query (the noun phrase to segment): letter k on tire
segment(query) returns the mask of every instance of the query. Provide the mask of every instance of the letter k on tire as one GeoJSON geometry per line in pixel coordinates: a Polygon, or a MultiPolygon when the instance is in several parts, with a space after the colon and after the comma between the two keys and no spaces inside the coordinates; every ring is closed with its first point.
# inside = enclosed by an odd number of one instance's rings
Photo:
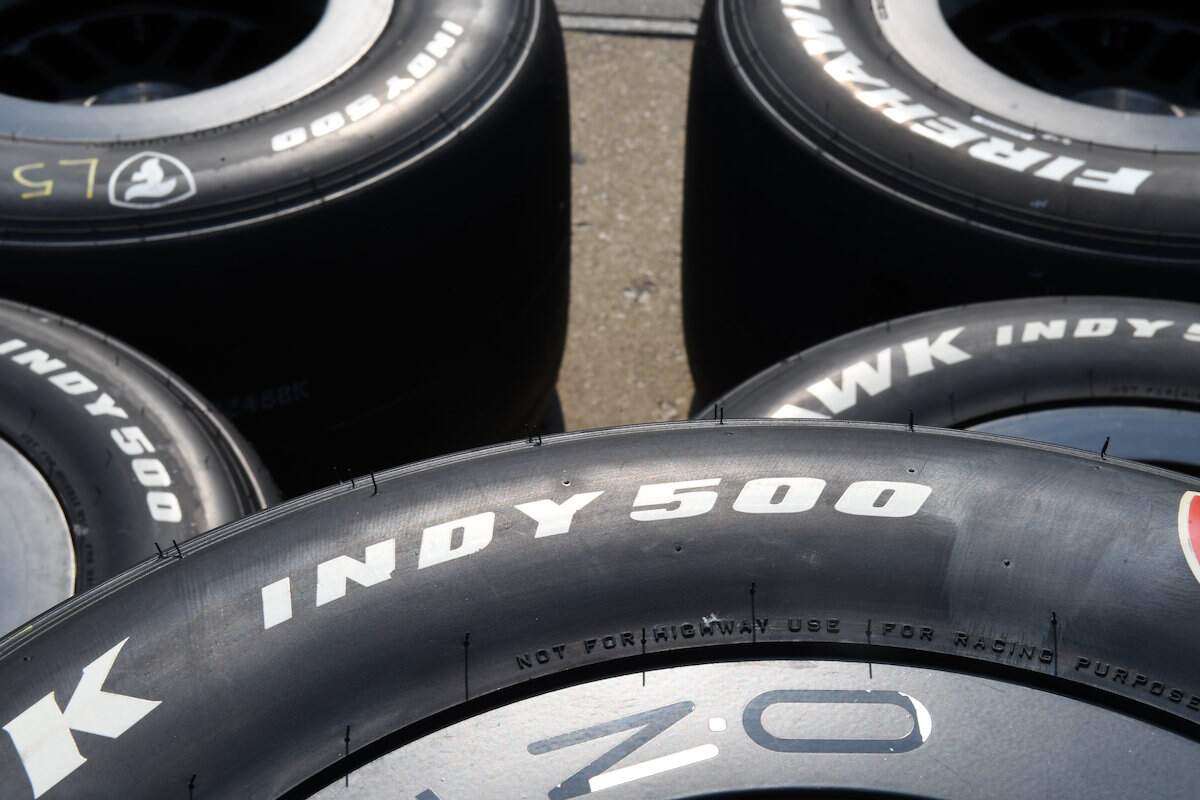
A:
{"type": "Polygon", "coordinates": [[[128,637],[83,668],[82,676],[65,709],[60,711],[54,692],[48,694],[4,726],[3,730],[11,737],[31,783],[34,798],[38,798],[86,762],[76,746],[72,730],[116,739],[158,706],[161,701],[152,701],[103,691],[102,687],[128,637]]]}

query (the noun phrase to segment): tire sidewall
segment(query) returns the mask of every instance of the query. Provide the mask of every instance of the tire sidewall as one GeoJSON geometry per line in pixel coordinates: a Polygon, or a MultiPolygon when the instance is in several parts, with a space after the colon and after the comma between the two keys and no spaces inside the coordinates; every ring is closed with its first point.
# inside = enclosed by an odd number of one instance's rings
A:
{"type": "MultiPolygon", "coordinates": [[[[963,434],[833,422],[813,424],[737,422],[676,424],[558,437],[430,462],[304,498],[185,544],[179,560],[144,564],[110,584],[103,595],[79,598],[46,615],[26,634],[0,641],[0,679],[15,689],[0,701],[0,719],[13,718],[51,691],[69,698],[83,668],[120,645],[105,690],[161,703],[115,740],[88,740],[88,763],[63,781],[63,791],[160,795],[183,775],[204,774],[207,790],[219,794],[279,796],[344,758],[347,746],[356,749],[491,694],[588,669],[625,670],[641,656],[698,660],[772,652],[926,663],[970,671],[995,669],[1022,682],[1038,682],[1193,733],[1200,721],[1200,686],[1194,686],[1197,646],[1190,607],[1200,588],[1179,545],[1178,507],[1193,483],[1174,473],[1086,458],[1061,449],[963,434]],[[749,481],[783,474],[824,480],[818,503],[804,512],[752,514],[732,508],[749,481]],[[857,516],[836,505],[862,479],[920,483],[931,490],[913,517],[857,516]],[[642,486],[699,479],[714,494],[712,510],[670,519],[634,518],[630,509],[681,508],[649,498],[642,486]],[[515,506],[599,491],[562,533],[538,535],[535,519],[515,506]],[[182,727],[225,731],[220,739],[193,737],[162,747],[182,727]],[[628,644],[614,650],[593,645],[606,635],[628,644]],[[437,560],[443,546],[460,549],[457,558],[437,560]],[[358,577],[343,584],[336,574],[352,567],[358,577]]],[[[12,749],[0,749],[0,786],[19,797],[28,784],[12,749]]]]}
{"type": "Polygon", "coordinates": [[[811,348],[757,374],[696,415],[710,418],[718,406],[730,417],[814,416],[905,423],[911,413],[920,425],[957,427],[1034,408],[1107,403],[1193,409],[1200,407],[1200,372],[1194,367],[1200,334],[1200,307],[1186,303],[1126,298],[1074,297],[1000,301],[929,312],[880,324],[811,348]],[[810,390],[819,382],[832,381],[831,387],[846,388],[846,370],[863,375],[880,367],[886,360],[887,378],[842,398],[839,393],[832,407],[810,390]]]}
{"type": "Polygon", "coordinates": [[[31,246],[119,244],[226,230],[291,214],[358,191],[435,153],[485,109],[518,73],[545,20],[544,6],[537,0],[436,0],[418,4],[399,2],[377,43],[348,71],[324,87],[282,108],[222,127],[164,139],[137,142],[68,143],[15,140],[8,143],[0,157],[0,243],[31,246]],[[129,185],[128,177],[148,155],[158,155],[180,188],[163,208],[129,208],[116,205],[129,185]],[[29,180],[55,180],[51,196],[40,196],[15,182],[14,171],[32,163],[44,166],[21,173],[29,180]],[[187,181],[175,164],[185,165],[195,191],[189,198],[176,201],[187,181]],[[92,178],[83,167],[65,168],[61,162],[96,162],[92,178]],[[281,148],[290,133],[304,142],[281,148]]]}
{"type": "MultiPolygon", "coordinates": [[[[726,58],[743,74],[743,86],[761,112],[789,131],[803,147],[832,155],[837,165],[857,179],[876,183],[880,188],[935,213],[968,220],[1011,234],[1015,226],[1024,237],[1087,249],[1104,249],[1104,241],[1149,232],[1187,242],[1196,199],[1191,175],[1195,157],[1113,148],[1068,139],[1054,132],[1053,119],[1035,132],[1001,116],[993,121],[1029,134],[1029,141],[971,122],[978,113],[968,100],[950,95],[917,73],[893,51],[880,30],[872,2],[823,2],[814,15],[827,20],[840,43],[812,57],[805,52],[805,38],[794,32],[781,4],[775,0],[742,3],[719,0],[716,17],[726,58]],[[951,147],[912,132],[912,127],[945,118],[978,129],[983,141],[1001,139],[1021,149],[1034,148],[1046,156],[1019,171],[982,160],[969,154],[976,140],[951,147]],[[1123,167],[1153,172],[1129,195],[1083,187],[1075,183],[1085,170],[1116,171],[1123,167]],[[900,90],[908,99],[904,103],[924,106],[935,114],[896,123],[857,97],[866,91],[900,90]],[[854,63],[870,81],[837,82],[823,67],[839,57],[854,63]],[[1032,175],[1059,156],[1084,162],[1062,179],[1049,179],[1032,175]]],[[[903,4],[889,4],[889,13],[903,13],[903,4]]],[[[1156,257],[1152,240],[1142,257],[1156,257]]]]}
{"type": "Polygon", "coordinates": [[[252,454],[223,431],[220,422],[194,404],[191,392],[121,346],[111,345],[82,328],[42,313],[0,303],[0,342],[11,350],[0,357],[0,434],[37,467],[58,499],[74,542],[78,591],[86,590],[154,554],[156,543],[169,550],[172,545],[263,507],[273,491],[252,454]],[[17,360],[40,351],[48,360],[42,374],[17,360]]]}

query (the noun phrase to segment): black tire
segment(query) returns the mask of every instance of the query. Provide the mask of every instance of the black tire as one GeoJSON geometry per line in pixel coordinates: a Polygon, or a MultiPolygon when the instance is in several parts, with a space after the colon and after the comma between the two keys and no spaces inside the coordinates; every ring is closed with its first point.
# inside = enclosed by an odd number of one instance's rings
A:
{"type": "Polygon", "coordinates": [[[3,474],[5,491],[22,469],[31,477],[17,488],[27,496],[6,496],[0,533],[0,574],[0,630],[8,631],[77,591],[85,591],[154,554],[156,543],[166,551],[196,535],[262,509],[275,499],[275,489],[251,449],[194,391],[156,363],[100,333],[41,311],[0,302],[0,445],[10,455],[3,474]],[[36,501],[27,495],[44,484],[47,491],[36,501]],[[46,572],[47,557],[54,557],[61,568],[46,572]]]}
{"type": "Polygon", "coordinates": [[[322,787],[376,742],[399,742],[505,699],[535,694],[559,683],[682,663],[778,656],[916,664],[1002,677],[1105,705],[1194,738],[1200,733],[1199,642],[1194,610],[1200,587],[1194,551],[1200,527],[1189,515],[1196,485],[1181,475],[1053,447],[964,433],[856,423],[753,422],[669,424],[575,434],[439,459],[333,487],[183,544],[180,559],[151,561],[41,617],[29,630],[0,641],[0,717],[10,741],[0,745],[0,789],[6,797],[29,797],[28,764],[37,764],[49,797],[164,797],[194,781],[196,796],[272,798],[322,787]],[[131,697],[114,702],[106,739],[74,735],[86,762],[59,757],[71,736],[45,736],[18,758],[30,727],[63,733],[56,711],[75,695],[82,725],[99,690],[131,697]],[[795,476],[782,499],[768,476],[795,476]],[[663,483],[699,480],[675,499],[663,483]],[[82,668],[90,680],[78,696],[82,668]]]}
{"type": "Polygon", "coordinates": [[[930,312],[876,325],[804,351],[758,374],[699,413],[702,418],[829,418],[905,423],[911,418],[922,424],[1018,436],[1097,451],[1109,440],[1114,455],[1200,475],[1200,364],[1196,361],[1200,338],[1200,306],[1170,301],[1095,297],[1065,297],[996,302],[930,312]]]}
{"type": "MultiPolygon", "coordinates": [[[[568,116],[563,42],[550,0],[438,0],[416,3],[381,0],[330,0],[329,8],[351,18],[382,7],[381,31],[340,75],[328,74],[297,100],[226,124],[188,120],[210,110],[218,122],[223,112],[205,92],[134,106],[66,110],[73,113],[122,114],[112,135],[99,121],[80,131],[52,124],[63,105],[29,104],[0,161],[0,293],[57,310],[121,337],[171,367],[217,403],[254,444],[286,492],[294,493],[399,462],[518,437],[541,421],[551,399],[565,337],[570,229],[568,116]],[[177,181],[163,208],[119,208],[154,153],[163,181],[177,181]],[[54,179],[51,197],[39,196],[39,181],[54,179]],[[134,120],[156,135],[133,136],[134,120]],[[171,135],[157,134],[177,114],[171,135]],[[56,136],[93,141],[46,141],[56,136]]],[[[300,18],[312,3],[133,3],[173,14],[217,13],[267,18],[264,29],[300,18]]],[[[29,2],[0,13],[0,52],[20,30],[43,24],[12,17],[41,7],[29,2]]],[[[213,89],[242,102],[237,82],[213,89]]],[[[76,11],[59,9],[50,25],[62,25],[76,11]]]]}
{"type": "Polygon", "coordinates": [[[934,798],[938,800],[995,800],[997,786],[1009,785],[1019,770],[1022,783],[1049,797],[1086,796],[1121,800],[1131,797],[1192,798],[1199,778],[1198,743],[1093,705],[1017,684],[938,670],[862,663],[779,660],[700,664],[608,678],[552,691],[484,712],[416,740],[370,762],[314,795],[315,800],[463,799],[472,797],[568,799],[600,791],[614,800],[695,800],[702,798],[934,798]],[[1019,736],[997,720],[1018,718],[1019,736]],[[489,770],[476,760],[481,752],[495,768],[489,770]]]}
{"type": "MultiPolygon", "coordinates": [[[[921,28],[938,2],[711,0],[702,19],[694,57],[688,127],[684,235],[685,327],[699,406],[788,354],[878,321],[961,303],[1053,294],[1106,294],[1200,300],[1200,241],[1192,224],[1200,199],[1193,186],[1200,140],[1192,121],[1118,113],[1060,99],[1007,78],[965,50],[952,33],[933,41],[938,23],[921,28]],[[952,124],[964,133],[956,145],[927,138],[952,124]],[[986,162],[1007,146],[1018,146],[1023,161],[986,162]],[[911,63],[934,58],[936,80],[911,63]]],[[[1006,8],[1028,18],[1051,14],[1060,6],[1106,13],[1108,6],[1065,1],[1028,8],[987,0],[955,4],[1006,8]]],[[[1135,15],[1153,20],[1155,13],[1192,15],[1178,4],[1153,3],[1135,15]]],[[[1094,38],[1109,29],[1101,25],[1089,29],[1094,38]]]]}

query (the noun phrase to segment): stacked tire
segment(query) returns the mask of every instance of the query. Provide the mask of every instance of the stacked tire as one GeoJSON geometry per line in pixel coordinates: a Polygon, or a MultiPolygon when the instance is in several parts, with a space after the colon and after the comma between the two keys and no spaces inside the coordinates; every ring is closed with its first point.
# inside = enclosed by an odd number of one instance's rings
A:
{"type": "MultiPolygon", "coordinates": [[[[1200,375],[1200,307],[1176,299],[1197,294],[1187,138],[1170,154],[1141,146],[1173,128],[1130,119],[1123,134],[1098,127],[1112,116],[1011,98],[990,72],[964,69],[933,3],[711,0],[697,41],[688,151],[685,269],[689,352],[704,406],[697,421],[530,438],[372,473],[381,465],[533,431],[548,424],[565,319],[568,150],[562,44],[551,3],[539,0],[330,2],[85,11],[72,27],[28,5],[1,11],[0,66],[34,53],[41,69],[0,71],[0,109],[30,115],[11,135],[18,199],[0,197],[0,248],[15,267],[0,290],[49,299],[129,335],[225,401],[293,494],[352,470],[370,473],[267,509],[271,481],[227,422],[162,366],[90,329],[29,308],[0,305],[0,549],[26,555],[0,567],[0,599],[23,597],[17,621],[88,587],[0,639],[0,795],[6,798],[403,797],[693,798],[759,796],[994,798],[997,785],[1050,796],[1193,798],[1200,779],[1199,487],[1200,375]],[[97,88],[86,71],[53,82],[45,60],[74,40],[103,62],[129,12],[140,20],[124,49],[144,80],[97,88]],[[258,63],[248,77],[181,97],[191,30],[228,30],[227,61],[205,62],[212,75],[258,63]],[[12,100],[12,85],[101,108],[52,110],[12,100]],[[804,345],[813,345],[730,390],[738,379],[804,345]]],[[[1002,63],[1011,20],[983,3],[951,3],[952,23],[1002,63]]],[[[1101,85],[1088,101],[1154,107],[1158,94],[1101,85]]]]}
{"type": "Polygon", "coordinates": [[[1196,349],[1200,344],[1200,306],[1179,302],[1095,297],[1065,297],[1004,301],[936,311],[886,322],[808,349],[758,374],[714,402],[700,417],[835,419],[924,424],[1033,439],[1150,463],[1195,474],[1200,473],[1200,376],[1196,349]]]}
{"type": "Polygon", "coordinates": [[[169,365],[216,402],[257,447],[286,493],[294,494],[396,463],[525,435],[557,420],[554,386],[565,338],[570,228],[568,118],[563,44],[550,0],[446,0],[417,4],[380,0],[312,2],[122,4],[49,11],[29,1],[0,10],[0,60],[8,69],[0,110],[5,146],[0,165],[0,295],[52,308],[120,337],[169,365]]]}
{"type": "Polygon", "coordinates": [[[88,590],[157,553],[170,552],[194,536],[260,510],[276,499],[274,486],[252,450],[219,414],[176,376],[126,346],[91,329],[35,309],[0,302],[0,492],[4,498],[0,530],[0,630],[8,632],[75,593],[88,590]]]}
{"type": "Polygon", "coordinates": [[[333,487],[182,544],[182,558],[147,562],[93,594],[70,601],[0,644],[0,718],[13,746],[0,748],[0,784],[6,797],[310,797],[580,796],[603,789],[615,797],[691,797],[759,792],[888,793],[939,798],[990,797],[1017,763],[1032,786],[1112,798],[1148,793],[1183,798],[1194,792],[1200,696],[1194,665],[1200,653],[1193,608],[1200,590],[1195,482],[1178,474],[1037,444],[895,425],[789,420],[676,423],[561,436],[431,461],[377,475],[375,484],[333,487]]]}
{"type": "Polygon", "coordinates": [[[1118,101],[1134,93],[1114,90],[1106,107],[1064,101],[1065,88],[1047,78],[1086,55],[1100,86],[1139,82],[1186,92],[1187,50],[1198,21],[1178,4],[1150,4],[1135,13],[1103,4],[1057,3],[1034,8],[998,2],[834,2],[827,0],[712,0],[707,6],[696,42],[689,107],[684,234],[685,329],[699,404],[708,402],[770,364],[828,339],[896,317],[966,303],[1041,295],[1088,294],[1200,300],[1200,244],[1193,223],[1197,200],[1193,179],[1200,140],[1190,119],[1174,119],[1165,100],[1162,113],[1128,113],[1118,101]],[[1014,17],[1042,27],[999,38],[1014,17]],[[1057,37],[1029,56],[1028,36],[1057,37]]]}

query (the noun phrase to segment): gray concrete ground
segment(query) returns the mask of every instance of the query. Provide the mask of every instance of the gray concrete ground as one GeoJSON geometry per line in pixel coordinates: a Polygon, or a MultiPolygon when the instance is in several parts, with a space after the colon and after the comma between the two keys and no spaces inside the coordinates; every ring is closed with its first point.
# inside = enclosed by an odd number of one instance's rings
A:
{"type": "Polygon", "coordinates": [[[686,418],[693,389],[685,355],[681,328],[680,253],[683,160],[687,86],[692,44],[691,40],[570,33],[566,35],[570,80],[574,156],[573,181],[574,222],[572,291],[567,349],[558,386],[569,431],[625,423],[686,418]]]}

